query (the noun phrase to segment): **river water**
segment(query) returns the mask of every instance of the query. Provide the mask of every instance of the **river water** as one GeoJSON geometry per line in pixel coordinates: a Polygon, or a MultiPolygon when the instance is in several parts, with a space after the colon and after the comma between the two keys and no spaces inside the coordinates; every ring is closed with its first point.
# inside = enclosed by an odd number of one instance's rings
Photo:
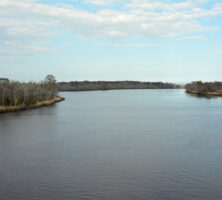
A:
{"type": "Polygon", "coordinates": [[[173,90],[127,90],[61,93],[67,100],[53,106],[16,113],[0,114],[0,200],[6,200],[149,200],[222,200],[222,98],[209,99],[196,97],[186,94],[182,88],[173,90]]]}

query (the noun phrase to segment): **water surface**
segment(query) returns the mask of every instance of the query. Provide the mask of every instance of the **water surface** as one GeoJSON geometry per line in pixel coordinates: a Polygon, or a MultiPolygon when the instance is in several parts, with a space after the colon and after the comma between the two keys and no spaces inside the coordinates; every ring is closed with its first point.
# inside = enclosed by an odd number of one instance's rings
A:
{"type": "Polygon", "coordinates": [[[0,114],[0,199],[7,200],[80,200],[84,199],[103,200],[145,200],[149,199],[156,200],[218,200],[222,199],[222,107],[222,98],[209,99],[190,96],[182,90],[128,90],[61,93],[62,96],[66,97],[66,101],[50,107],[16,113],[0,114]]]}

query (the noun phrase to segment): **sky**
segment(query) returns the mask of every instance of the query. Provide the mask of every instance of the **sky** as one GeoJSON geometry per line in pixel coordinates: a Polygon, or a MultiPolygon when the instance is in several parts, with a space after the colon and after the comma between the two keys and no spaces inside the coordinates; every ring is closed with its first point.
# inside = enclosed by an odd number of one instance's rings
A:
{"type": "Polygon", "coordinates": [[[206,81],[222,81],[222,0],[216,0],[62,0],[0,0],[0,77],[6,77],[12,80],[27,81],[40,81],[48,74],[53,74],[58,81],[105,80],[123,80],[156,81],[183,83],[199,80],[206,81]]]}

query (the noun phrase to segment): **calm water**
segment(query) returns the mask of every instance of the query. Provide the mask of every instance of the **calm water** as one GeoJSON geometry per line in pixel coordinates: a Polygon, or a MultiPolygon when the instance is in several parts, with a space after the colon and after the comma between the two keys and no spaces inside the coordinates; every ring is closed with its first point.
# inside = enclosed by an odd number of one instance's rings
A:
{"type": "Polygon", "coordinates": [[[222,200],[222,98],[211,99],[199,98],[185,94],[183,90],[123,90],[121,91],[107,91],[64,93],[60,94],[66,97],[66,101],[50,107],[16,113],[0,115],[0,200],[6,200],[95,200],[218,200],[222,200]]]}

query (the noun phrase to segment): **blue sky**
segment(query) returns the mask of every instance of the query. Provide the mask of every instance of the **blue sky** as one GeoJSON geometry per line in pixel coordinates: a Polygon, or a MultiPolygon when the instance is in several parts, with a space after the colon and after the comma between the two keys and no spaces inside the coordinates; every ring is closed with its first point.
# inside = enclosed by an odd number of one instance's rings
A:
{"type": "Polygon", "coordinates": [[[0,77],[7,77],[14,80],[35,81],[41,80],[48,74],[54,74],[58,81],[85,80],[129,80],[152,81],[164,81],[181,83],[195,80],[212,81],[222,81],[222,4],[220,0],[111,0],[67,0],[63,1],[49,0],[0,0],[0,77]]]}

